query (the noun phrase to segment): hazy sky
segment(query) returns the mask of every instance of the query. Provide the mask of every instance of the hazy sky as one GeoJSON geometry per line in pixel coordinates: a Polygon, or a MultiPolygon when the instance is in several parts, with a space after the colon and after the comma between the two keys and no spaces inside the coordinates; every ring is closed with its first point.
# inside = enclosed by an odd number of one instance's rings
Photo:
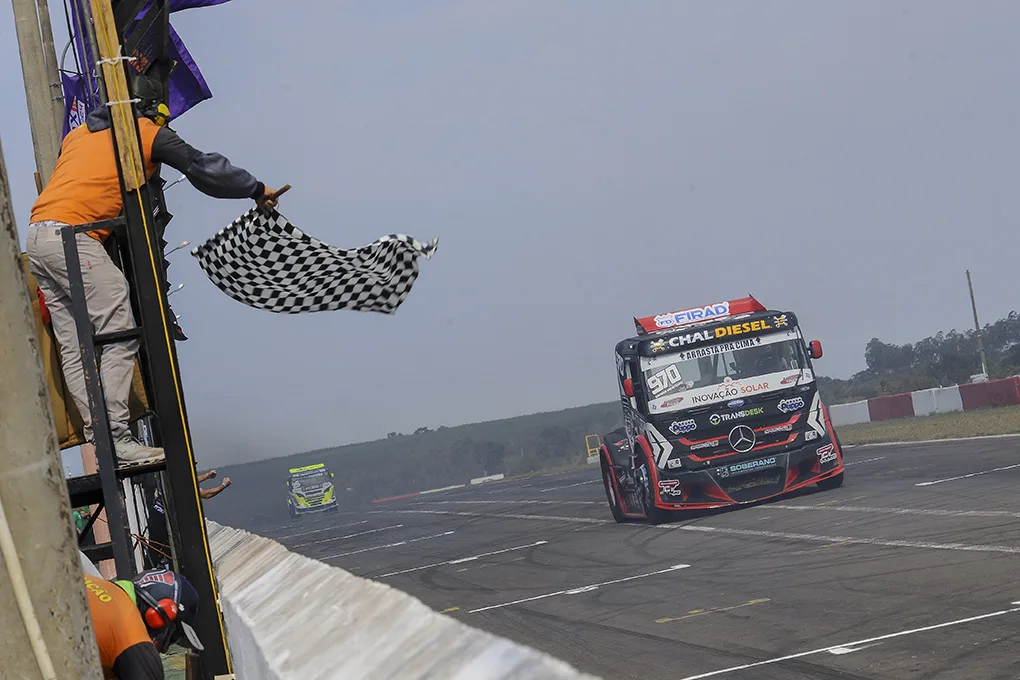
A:
{"type": "MultiPolygon", "coordinates": [[[[1020,3],[870,0],[738,2],[547,0],[356,2],[313,0],[294,6],[263,0],[234,0],[226,5],[175,14],[173,20],[215,94],[174,123],[184,138],[201,148],[220,151],[271,185],[293,184],[280,209],[301,228],[337,247],[359,246],[392,231],[441,242],[404,305],[393,317],[348,311],[283,317],[245,307],[217,291],[185,250],[174,255],[169,278],[188,285],[170,300],[191,340],[178,346],[200,464],[235,462],[384,436],[389,431],[498,418],[615,398],[613,344],[633,331],[631,318],[753,293],[767,305],[796,310],[807,335],[825,344],[819,372],[841,378],[863,368],[863,346],[872,336],[899,343],[971,324],[964,269],[972,269],[982,319],[991,321],[1017,308],[1020,121],[1020,3]]],[[[0,129],[23,239],[33,197],[31,144],[10,6],[0,2],[0,129]]],[[[170,190],[170,241],[203,241],[250,206],[249,201],[216,201],[183,183],[170,190]]]]}

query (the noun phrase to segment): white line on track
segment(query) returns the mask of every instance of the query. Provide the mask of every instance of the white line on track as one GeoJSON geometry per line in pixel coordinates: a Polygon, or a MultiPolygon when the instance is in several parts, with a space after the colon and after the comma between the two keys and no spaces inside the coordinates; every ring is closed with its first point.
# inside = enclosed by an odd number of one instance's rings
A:
{"type": "Polygon", "coordinates": [[[958,476],[931,481],[926,482],[916,483],[915,486],[928,486],[953,481],[970,478],[995,472],[1004,471],[1012,469],[1020,468],[1020,464],[1015,464],[1013,465],[1005,466],[958,476]]]}
{"type": "Polygon", "coordinates": [[[524,484],[526,485],[514,486],[510,486],[495,490],[489,491],[489,495],[492,495],[500,493],[504,493],[508,491],[514,491],[534,486],[530,484],[524,484]]]}
{"type": "Polygon", "coordinates": [[[473,556],[420,566],[403,570],[386,573],[374,578],[382,578],[409,573],[440,566],[459,564],[477,560],[481,558],[505,553],[546,544],[549,541],[541,540],[536,542],[504,549],[479,554],[473,556]]]}
{"type": "Polygon", "coordinates": [[[475,570],[476,571],[481,569],[490,568],[495,566],[499,566],[525,560],[526,558],[522,556],[502,562],[483,564],[471,567],[465,567],[455,570],[459,573],[475,570]]]}
{"type": "Polygon", "coordinates": [[[918,541],[837,536],[828,536],[809,534],[765,531],[691,525],[676,526],[658,525],[658,528],[682,531],[725,534],[828,543],[843,543],[895,547],[972,552],[984,552],[1014,554],[1020,554],[1020,547],[988,545],[976,545],[956,543],[941,543],[918,541]]]}
{"type": "Polygon", "coordinates": [[[861,460],[857,460],[843,463],[846,466],[851,466],[860,464],[865,463],[877,461],[885,459],[885,456],[878,456],[880,457],[875,457],[867,459],[861,460]]]}
{"type": "Polygon", "coordinates": [[[665,569],[647,573],[570,589],[540,595],[500,604],[469,610],[468,614],[491,610],[562,595],[572,595],[590,592],[605,586],[626,582],[688,568],[689,564],[678,564],[665,569]]]}
{"type": "Polygon", "coordinates": [[[892,508],[857,506],[847,506],[821,505],[815,506],[776,504],[767,509],[776,509],[798,511],[828,511],[901,515],[913,515],[947,517],[1010,518],[1020,518],[1020,512],[1004,511],[933,509],[892,508]]]}
{"type": "Polygon", "coordinates": [[[847,649],[895,638],[963,624],[1013,613],[1020,612],[1020,607],[1018,607],[966,618],[918,628],[906,630],[861,640],[835,645],[752,663],[685,677],[681,680],[697,680],[773,664],[823,653],[838,649],[847,649]]]}
{"type": "Polygon", "coordinates": [[[1013,433],[1009,434],[987,435],[979,436],[941,439],[927,440],[921,440],[897,442],[882,442],[866,444],[849,445],[842,447],[845,449],[872,448],[896,446],[907,446],[928,445],[948,443],[969,442],[1020,437],[1020,433],[1013,433]]]}
{"type": "MultiPolygon", "coordinates": [[[[610,524],[609,520],[572,517],[506,513],[495,514],[489,513],[444,511],[438,510],[395,510],[388,512],[406,514],[429,514],[496,519],[506,519],[543,520],[573,523],[602,524],[610,524]]],[[[378,513],[387,511],[374,511],[378,513]]]]}
{"type": "Polygon", "coordinates": [[[287,534],[281,538],[294,538],[300,536],[308,535],[352,526],[366,524],[369,520],[363,520],[346,524],[330,526],[291,534],[287,534]]]}
{"type": "Polygon", "coordinates": [[[465,488],[466,484],[458,484],[422,491],[421,490],[420,495],[427,495],[431,494],[444,492],[461,488],[465,488]]]}
{"type": "Polygon", "coordinates": [[[441,533],[406,540],[357,550],[341,553],[326,557],[316,558],[322,561],[373,551],[391,548],[450,535],[456,532],[452,530],[441,533]]]}
{"type": "Polygon", "coordinates": [[[835,655],[843,655],[853,653],[882,644],[881,641],[869,644],[855,647],[841,646],[832,648],[828,650],[829,653],[835,655]]]}
{"type": "Polygon", "coordinates": [[[346,535],[337,537],[333,537],[307,543],[297,544],[290,547],[294,548],[303,547],[348,539],[356,537],[380,532],[403,527],[403,524],[399,524],[353,533],[346,535]]]}
{"type": "Polygon", "coordinates": [[[516,504],[553,505],[564,505],[568,504],[581,505],[605,505],[605,501],[563,501],[541,500],[518,500],[508,499],[506,500],[458,500],[432,501],[425,503],[417,503],[416,505],[461,504],[469,505],[474,504],[491,504],[512,505],[516,504]]]}
{"type": "MultiPolygon", "coordinates": [[[[813,542],[858,544],[891,547],[969,552],[982,552],[1012,554],[1020,554],[1020,547],[999,545],[978,545],[955,543],[943,543],[875,538],[865,538],[765,531],[705,526],[701,525],[681,525],[664,524],[660,525],[631,525],[641,528],[656,528],[664,530],[728,534],[813,542]]],[[[610,520],[587,518],[504,513],[490,514],[467,512],[412,510],[390,512],[447,515],[496,519],[503,518],[603,525],[616,523],[610,520]]]]}
{"type": "Polygon", "coordinates": [[[602,479],[596,479],[577,483],[560,486],[545,488],[540,490],[541,493],[545,493],[550,491],[554,491],[564,489],[590,484],[597,483],[601,483],[602,479]]]}

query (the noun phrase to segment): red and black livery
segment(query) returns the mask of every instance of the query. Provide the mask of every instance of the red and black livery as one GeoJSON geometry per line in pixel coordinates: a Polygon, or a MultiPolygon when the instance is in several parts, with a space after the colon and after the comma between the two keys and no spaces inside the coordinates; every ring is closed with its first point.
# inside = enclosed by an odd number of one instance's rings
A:
{"type": "Polygon", "coordinates": [[[638,518],[657,523],[667,518],[670,511],[714,508],[760,501],[815,484],[825,491],[843,484],[844,466],[842,449],[828,413],[818,394],[812,362],[823,354],[819,341],[804,342],[795,313],[767,309],[753,297],[749,297],[636,320],[638,334],[617,344],[615,358],[625,426],[602,436],[600,459],[604,487],[612,515],[619,523],[638,518]]]}

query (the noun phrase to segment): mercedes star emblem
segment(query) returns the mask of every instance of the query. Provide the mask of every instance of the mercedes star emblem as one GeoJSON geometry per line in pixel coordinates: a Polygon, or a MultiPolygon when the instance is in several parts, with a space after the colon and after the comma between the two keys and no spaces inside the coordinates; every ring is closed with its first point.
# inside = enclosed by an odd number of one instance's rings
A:
{"type": "Polygon", "coordinates": [[[751,450],[754,447],[756,439],[754,431],[746,425],[738,425],[732,429],[728,437],[729,443],[734,450],[740,453],[744,453],[751,450]]]}

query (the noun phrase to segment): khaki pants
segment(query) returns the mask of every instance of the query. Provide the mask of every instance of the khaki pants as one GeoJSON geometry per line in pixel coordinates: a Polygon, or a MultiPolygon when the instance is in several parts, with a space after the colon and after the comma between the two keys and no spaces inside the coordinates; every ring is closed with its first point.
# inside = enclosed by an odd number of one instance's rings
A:
{"type": "MultiPolygon", "coordinates": [[[[50,314],[52,327],[60,348],[62,368],[66,384],[84,421],[83,433],[87,441],[94,442],[94,437],[76,326],[71,305],[68,275],[60,229],[64,225],[58,222],[45,221],[29,225],[26,250],[30,271],[36,278],[50,314]]],[[[135,327],[127,281],[100,242],[85,234],[76,234],[76,240],[90,321],[95,334],[111,333],[135,327]]],[[[113,438],[119,440],[131,436],[128,426],[130,415],[128,404],[139,340],[134,339],[108,345],[101,349],[100,371],[113,438]]]]}

